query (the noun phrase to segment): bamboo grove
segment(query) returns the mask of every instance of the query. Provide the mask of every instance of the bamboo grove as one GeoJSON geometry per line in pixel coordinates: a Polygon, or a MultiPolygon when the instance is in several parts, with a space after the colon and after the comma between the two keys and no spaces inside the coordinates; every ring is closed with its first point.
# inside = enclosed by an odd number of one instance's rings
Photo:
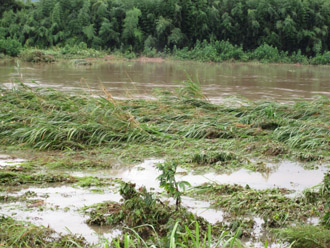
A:
{"type": "Polygon", "coordinates": [[[18,41],[22,46],[29,47],[49,48],[55,46],[71,46],[81,44],[85,46],[97,49],[141,52],[147,49],[155,49],[160,51],[186,48],[190,49],[200,42],[206,42],[225,41],[246,51],[251,51],[265,44],[286,52],[290,54],[298,52],[306,56],[317,56],[329,50],[330,40],[329,28],[330,24],[330,1],[326,0],[42,0],[34,2],[26,1],[3,0],[0,9],[0,41],[18,41]]]}

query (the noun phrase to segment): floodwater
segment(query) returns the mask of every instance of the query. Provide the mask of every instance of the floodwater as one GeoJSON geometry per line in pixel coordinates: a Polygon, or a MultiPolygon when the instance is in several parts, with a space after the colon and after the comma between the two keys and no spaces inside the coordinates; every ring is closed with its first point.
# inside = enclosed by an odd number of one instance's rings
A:
{"type": "Polygon", "coordinates": [[[82,207],[111,200],[112,201],[119,201],[121,197],[117,194],[110,191],[103,193],[95,193],[86,189],[74,188],[70,186],[60,186],[62,187],[39,188],[33,187],[22,190],[14,194],[7,194],[10,196],[21,196],[29,191],[37,194],[33,197],[29,198],[29,200],[35,200],[35,204],[23,203],[18,202],[12,203],[5,203],[0,205],[0,215],[5,214],[3,215],[11,216],[16,219],[21,220],[28,221],[34,224],[39,225],[47,226],[60,233],[71,233],[83,236],[89,243],[97,243],[99,239],[99,234],[103,235],[106,238],[110,239],[114,234],[113,230],[105,230],[101,228],[92,227],[86,224],[87,217],[82,214],[79,210],[82,207]]]}
{"type": "MultiPolygon", "coordinates": [[[[214,172],[210,172],[203,174],[196,174],[189,172],[182,168],[178,168],[176,178],[180,181],[187,181],[193,186],[197,186],[206,183],[229,184],[235,184],[243,186],[249,185],[252,188],[259,189],[259,190],[279,187],[295,191],[299,193],[306,189],[317,185],[321,183],[327,170],[324,166],[321,166],[317,169],[312,170],[304,169],[301,164],[285,160],[278,163],[270,163],[265,166],[270,167],[270,172],[264,173],[250,171],[244,168],[229,174],[218,174],[214,172]]],[[[144,186],[148,189],[160,190],[157,178],[160,174],[160,172],[157,168],[157,163],[163,162],[163,160],[157,159],[148,159],[142,163],[132,167],[122,167],[117,169],[81,171],[68,172],[73,176],[93,176],[107,178],[119,178],[125,181],[130,181],[134,183],[138,186],[144,186]]]]}
{"type": "MultiPolygon", "coordinates": [[[[12,202],[0,204],[0,215],[4,215],[11,216],[19,220],[25,220],[38,225],[48,226],[60,233],[72,233],[83,236],[90,243],[96,243],[104,239],[110,240],[123,232],[119,229],[110,229],[106,227],[93,226],[86,224],[87,216],[81,212],[81,208],[106,201],[113,201],[118,202],[122,199],[118,192],[118,186],[103,188],[103,192],[93,191],[89,188],[84,188],[61,185],[63,186],[43,187],[32,187],[26,188],[14,193],[1,193],[1,195],[14,196],[18,197],[29,194],[28,202],[12,202]]],[[[252,172],[242,169],[236,172],[229,174],[222,174],[210,173],[202,175],[195,175],[181,168],[177,169],[177,180],[185,180],[191,183],[192,187],[208,182],[224,183],[244,185],[248,184],[252,187],[260,189],[264,188],[283,187],[291,189],[300,192],[304,189],[321,183],[325,169],[309,170],[303,169],[300,165],[288,161],[284,161],[278,164],[268,164],[272,169],[270,174],[266,175],[256,172],[252,172]],[[291,176],[284,176],[287,174],[291,176]]],[[[155,192],[161,192],[157,178],[161,173],[157,168],[157,164],[165,161],[158,159],[149,159],[140,164],[103,170],[68,171],[71,175],[79,177],[86,176],[94,176],[102,178],[119,178],[124,181],[134,183],[138,186],[144,186],[155,192]]],[[[225,213],[219,209],[212,209],[209,202],[197,200],[183,195],[182,200],[182,205],[195,214],[204,218],[211,223],[214,224],[219,221],[224,221],[224,217],[225,213]]],[[[4,161],[9,166],[18,166],[24,160],[0,154],[0,165],[4,161]]],[[[261,237],[263,230],[262,226],[263,220],[257,216],[253,217],[255,223],[255,227],[253,232],[255,237],[261,237]]],[[[173,199],[162,198],[162,200],[168,200],[171,204],[175,204],[173,199]]],[[[318,222],[311,219],[310,222],[318,222]]]]}
{"type": "Polygon", "coordinates": [[[83,89],[94,94],[102,94],[101,88],[104,88],[117,98],[150,98],[154,89],[159,88],[173,90],[181,86],[180,82],[187,79],[187,74],[193,78],[197,75],[206,96],[214,103],[219,103],[229,96],[238,95],[254,100],[264,99],[285,102],[290,102],[300,99],[310,99],[316,95],[330,96],[330,76],[329,67],[323,66],[286,65],[276,64],[230,63],[213,64],[184,61],[145,62],[131,61],[109,61],[105,63],[98,62],[90,66],[76,66],[70,62],[51,64],[37,64],[20,62],[19,67],[13,62],[0,62],[0,84],[10,86],[10,83],[19,80],[32,85],[33,81],[41,86],[57,88],[61,90],[72,92],[83,89]]]}
{"type": "Polygon", "coordinates": [[[24,159],[17,158],[9,156],[10,155],[0,154],[0,169],[3,168],[10,166],[17,166],[21,163],[25,161],[24,159]]]}

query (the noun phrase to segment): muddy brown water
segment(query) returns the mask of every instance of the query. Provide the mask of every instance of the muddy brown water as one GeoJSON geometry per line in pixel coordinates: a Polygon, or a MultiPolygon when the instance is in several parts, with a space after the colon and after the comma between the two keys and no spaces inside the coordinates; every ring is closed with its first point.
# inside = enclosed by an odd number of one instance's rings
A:
{"type": "Polygon", "coordinates": [[[146,62],[130,61],[117,61],[102,63],[96,62],[90,66],[75,66],[73,61],[53,64],[37,64],[20,62],[18,67],[15,61],[0,63],[0,84],[9,86],[10,82],[21,80],[29,84],[34,81],[42,86],[57,88],[66,91],[76,91],[83,88],[94,93],[101,93],[99,88],[104,87],[114,96],[118,98],[151,98],[153,89],[158,88],[173,90],[181,86],[180,82],[187,79],[187,75],[198,76],[205,94],[214,103],[222,102],[224,98],[234,95],[240,95],[252,100],[266,99],[284,102],[289,102],[300,99],[310,99],[316,95],[322,95],[330,97],[330,66],[311,66],[274,64],[228,63],[215,64],[181,61],[146,62]]]}

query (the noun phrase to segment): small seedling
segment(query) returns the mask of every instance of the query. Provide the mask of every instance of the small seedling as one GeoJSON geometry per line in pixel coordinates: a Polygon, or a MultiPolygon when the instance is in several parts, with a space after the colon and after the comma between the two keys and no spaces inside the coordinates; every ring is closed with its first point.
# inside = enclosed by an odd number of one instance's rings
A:
{"type": "Polygon", "coordinates": [[[158,179],[160,183],[160,187],[164,188],[168,194],[169,196],[173,197],[176,201],[176,209],[178,210],[181,206],[181,199],[182,191],[184,191],[186,187],[187,186],[191,186],[189,182],[185,181],[181,181],[177,182],[175,176],[178,164],[176,161],[170,161],[172,162],[167,162],[160,164],[157,165],[158,169],[163,173],[156,179],[158,179]]]}

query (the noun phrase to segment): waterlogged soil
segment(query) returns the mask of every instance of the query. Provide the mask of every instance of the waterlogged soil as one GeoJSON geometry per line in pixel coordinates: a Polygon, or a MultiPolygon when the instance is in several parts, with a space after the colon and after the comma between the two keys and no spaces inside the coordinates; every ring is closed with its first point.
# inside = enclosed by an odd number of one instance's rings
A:
{"type": "Polygon", "coordinates": [[[330,96],[329,68],[320,66],[282,65],[232,63],[211,64],[194,62],[166,61],[157,62],[133,61],[109,61],[99,61],[90,66],[77,66],[70,62],[51,64],[40,64],[21,62],[17,63],[13,62],[0,63],[0,85],[11,87],[11,82],[22,81],[31,86],[51,87],[70,92],[75,92],[83,89],[94,94],[98,94],[102,92],[101,88],[105,88],[113,96],[117,98],[153,98],[152,93],[155,88],[174,90],[181,86],[181,80],[187,80],[187,74],[195,78],[197,74],[205,95],[214,103],[219,103],[229,96],[240,95],[251,100],[265,99],[286,102],[290,102],[300,99],[310,99],[316,95],[330,96]]]}
{"type": "MultiPolygon", "coordinates": [[[[120,203],[122,199],[118,191],[120,185],[115,183],[105,186],[101,184],[97,187],[79,187],[79,183],[68,185],[46,185],[39,187],[26,185],[20,190],[12,192],[8,191],[0,194],[3,200],[0,205],[0,215],[10,216],[18,220],[24,220],[39,225],[48,226],[60,233],[71,233],[82,236],[90,243],[96,243],[105,238],[109,240],[123,233],[120,229],[85,224],[89,217],[81,211],[85,207],[108,201],[120,203]]],[[[310,170],[304,169],[300,164],[286,161],[276,164],[266,164],[270,169],[267,174],[241,169],[230,174],[217,174],[216,172],[203,174],[196,174],[184,168],[178,168],[176,179],[188,181],[194,187],[202,186],[206,183],[248,186],[257,189],[286,188],[285,193],[291,193],[300,194],[303,190],[321,183],[326,170],[321,165],[319,169],[310,170]]],[[[114,166],[114,168],[102,169],[95,168],[77,171],[73,170],[59,171],[70,174],[73,178],[96,178],[101,181],[114,180],[134,183],[139,187],[145,186],[149,190],[158,194],[161,200],[174,205],[174,200],[169,199],[164,195],[157,179],[160,173],[156,166],[165,161],[161,159],[148,159],[142,163],[131,166],[114,166]]],[[[182,196],[182,205],[189,211],[203,218],[213,225],[221,224],[230,227],[233,222],[224,209],[211,207],[211,201],[195,199],[189,196],[182,196]]],[[[246,238],[246,245],[262,246],[257,241],[265,236],[264,220],[256,215],[248,217],[248,223],[253,222],[249,237],[253,237],[254,242],[246,238]]],[[[1,169],[18,168],[24,160],[1,154],[0,159],[2,164],[7,166],[1,169]]],[[[308,218],[305,222],[317,224],[318,217],[308,218]]]]}

